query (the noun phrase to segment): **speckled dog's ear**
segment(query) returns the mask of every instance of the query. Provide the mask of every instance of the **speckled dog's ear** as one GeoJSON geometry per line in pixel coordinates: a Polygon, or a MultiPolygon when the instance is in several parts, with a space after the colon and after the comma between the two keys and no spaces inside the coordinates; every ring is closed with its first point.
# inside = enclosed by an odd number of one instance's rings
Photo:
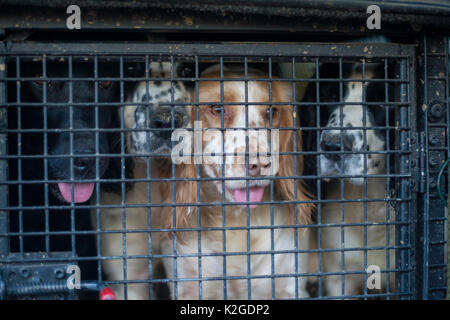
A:
{"type": "Polygon", "coordinates": [[[176,72],[181,77],[195,77],[195,63],[193,62],[182,62],[178,64],[176,72]]]}
{"type": "Polygon", "coordinates": [[[128,62],[123,64],[123,68],[124,86],[125,100],[127,100],[131,97],[128,96],[134,92],[134,88],[139,84],[139,81],[134,81],[126,80],[130,78],[143,77],[145,76],[145,63],[143,62],[128,62]]]}
{"type": "Polygon", "coordinates": [[[124,77],[128,77],[143,76],[145,73],[145,62],[143,61],[141,62],[130,62],[124,63],[124,69],[123,71],[124,77]]]}
{"type": "MultiPolygon", "coordinates": [[[[179,77],[184,78],[195,78],[195,63],[193,62],[189,62],[185,61],[187,62],[182,62],[177,64],[176,69],[176,73],[179,77]]],[[[188,91],[194,90],[193,89],[195,85],[195,81],[183,81],[183,83],[188,91]]]]}

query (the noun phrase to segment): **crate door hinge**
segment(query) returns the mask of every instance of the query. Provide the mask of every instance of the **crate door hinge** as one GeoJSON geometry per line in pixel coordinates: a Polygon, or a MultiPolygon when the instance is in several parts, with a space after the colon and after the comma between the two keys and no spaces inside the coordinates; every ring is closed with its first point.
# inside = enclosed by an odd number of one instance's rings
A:
{"type": "Polygon", "coordinates": [[[412,162],[411,161],[412,179],[412,188],[414,192],[424,193],[426,189],[426,160],[425,156],[426,146],[425,132],[413,132],[411,138],[412,162]]]}

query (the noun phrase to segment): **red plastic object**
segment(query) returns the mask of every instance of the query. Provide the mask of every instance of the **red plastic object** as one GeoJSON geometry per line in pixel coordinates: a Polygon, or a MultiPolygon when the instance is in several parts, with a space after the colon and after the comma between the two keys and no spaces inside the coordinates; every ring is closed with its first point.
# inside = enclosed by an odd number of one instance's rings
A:
{"type": "Polygon", "coordinates": [[[116,296],[113,290],[112,289],[107,287],[107,288],[102,289],[100,292],[100,300],[116,300],[116,296]]]}

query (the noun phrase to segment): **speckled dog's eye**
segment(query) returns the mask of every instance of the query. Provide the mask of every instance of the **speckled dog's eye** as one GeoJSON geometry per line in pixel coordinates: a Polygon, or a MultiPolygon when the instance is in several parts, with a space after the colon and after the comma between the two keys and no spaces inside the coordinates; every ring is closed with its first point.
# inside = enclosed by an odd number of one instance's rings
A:
{"type": "Polygon", "coordinates": [[[142,97],[141,102],[149,102],[150,100],[149,96],[146,94],[145,93],[142,97]]]}
{"type": "Polygon", "coordinates": [[[175,114],[174,119],[175,120],[174,123],[176,128],[178,128],[182,127],[183,123],[183,116],[180,114],[175,114]]]}

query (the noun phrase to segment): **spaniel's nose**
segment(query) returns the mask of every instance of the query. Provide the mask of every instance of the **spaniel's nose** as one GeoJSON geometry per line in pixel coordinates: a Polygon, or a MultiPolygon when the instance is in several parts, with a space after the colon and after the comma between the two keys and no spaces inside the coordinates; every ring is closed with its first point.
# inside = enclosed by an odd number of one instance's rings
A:
{"type": "Polygon", "coordinates": [[[262,169],[266,169],[270,167],[270,163],[265,165],[262,164],[258,162],[257,164],[249,164],[249,175],[255,177],[255,176],[259,176],[261,175],[261,171],[262,169]]]}

